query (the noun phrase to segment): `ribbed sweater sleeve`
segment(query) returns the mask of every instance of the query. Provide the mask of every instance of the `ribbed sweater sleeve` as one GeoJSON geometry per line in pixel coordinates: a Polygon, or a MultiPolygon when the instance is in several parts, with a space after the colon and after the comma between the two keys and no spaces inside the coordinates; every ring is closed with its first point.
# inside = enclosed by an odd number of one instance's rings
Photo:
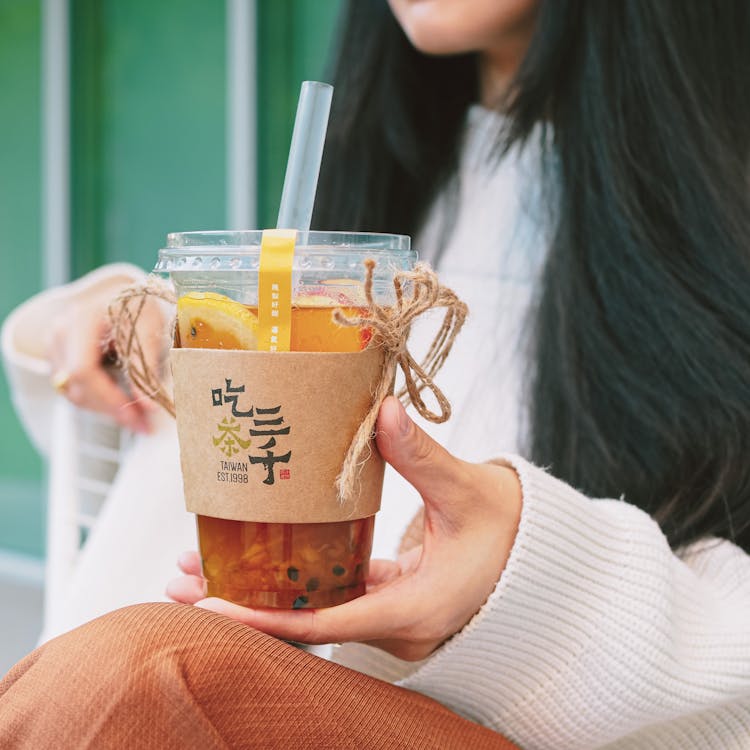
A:
{"type": "Polygon", "coordinates": [[[526,750],[602,748],[675,749],[750,748],[750,557],[726,540],[707,540],[675,556],[657,524],[644,512],[621,500],[592,500],[518,457],[505,457],[521,478],[524,504],[515,546],[493,594],[470,623],[399,684],[433,697],[467,717],[506,734],[526,750]]]}

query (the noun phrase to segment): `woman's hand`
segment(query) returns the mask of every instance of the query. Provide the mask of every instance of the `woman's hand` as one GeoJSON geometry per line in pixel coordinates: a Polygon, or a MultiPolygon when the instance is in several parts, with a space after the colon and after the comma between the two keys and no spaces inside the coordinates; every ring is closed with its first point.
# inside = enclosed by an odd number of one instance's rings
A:
{"type": "Polygon", "coordinates": [[[247,608],[218,599],[204,599],[205,589],[197,553],[185,553],[179,563],[186,575],[171,582],[166,591],[171,598],[218,612],[282,639],[314,644],[357,641],[375,645],[405,660],[421,660],[465,626],[490,595],[505,565],[516,536],[521,510],[521,488],[515,471],[507,466],[467,463],[452,456],[414,424],[396,398],[388,397],[381,408],[377,428],[377,444],[382,456],[420,492],[424,502],[423,541],[393,561],[372,560],[365,596],[332,608],[289,611],[247,608]]]}
{"type": "MultiPolygon", "coordinates": [[[[111,335],[108,306],[124,288],[132,284],[132,280],[118,278],[90,289],[83,299],[74,300],[64,306],[52,327],[47,349],[53,387],[77,406],[109,415],[120,425],[135,432],[145,433],[150,431],[149,415],[155,407],[142,393],[130,393],[115,376],[112,366],[111,335]]],[[[157,368],[163,355],[163,339],[164,319],[157,302],[149,301],[144,307],[138,322],[140,338],[148,361],[157,368]]]]}

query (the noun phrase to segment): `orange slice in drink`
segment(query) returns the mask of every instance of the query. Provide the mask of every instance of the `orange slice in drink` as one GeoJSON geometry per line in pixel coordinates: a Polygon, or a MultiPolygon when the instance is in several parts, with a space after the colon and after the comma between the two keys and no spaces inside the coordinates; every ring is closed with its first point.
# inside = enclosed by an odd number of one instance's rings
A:
{"type": "Polygon", "coordinates": [[[258,317],[244,305],[220,294],[206,292],[204,293],[190,293],[179,298],[177,305],[177,322],[181,347],[186,348],[199,348],[257,350],[258,317]]]}

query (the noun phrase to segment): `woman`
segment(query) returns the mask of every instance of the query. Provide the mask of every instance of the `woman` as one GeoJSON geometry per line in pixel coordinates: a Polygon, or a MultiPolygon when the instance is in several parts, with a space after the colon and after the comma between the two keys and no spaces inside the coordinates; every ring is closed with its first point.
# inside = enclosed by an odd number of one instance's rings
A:
{"type": "MultiPolygon", "coordinates": [[[[305,722],[318,710],[333,710],[339,727],[313,728],[314,744],[396,747],[394,725],[412,734],[401,745],[461,747],[500,741],[440,713],[456,734],[436,738],[419,697],[282,647],[238,623],[287,639],[309,642],[363,641],[379,647],[343,645],[335,659],[427,696],[528,748],[742,748],[750,742],[750,471],[744,458],[750,441],[750,262],[748,255],[748,105],[750,9],[745,2],[507,2],[440,0],[391,0],[392,17],[383,2],[357,0],[349,6],[336,82],[337,102],[320,191],[316,225],[418,233],[448,283],[457,286],[480,321],[456,367],[478,371],[459,407],[461,435],[451,435],[451,448],[473,441],[474,451],[517,446],[546,472],[511,454],[487,465],[455,459],[415,425],[392,398],[380,410],[378,446],[389,463],[416,488],[425,503],[422,533],[396,563],[374,564],[368,595],[343,606],[312,612],[257,612],[204,597],[194,554],[180,560],[186,575],[169,585],[171,597],[200,607],[125,610],[57,641],[33,655],[14,671],[0,711],[27,717],[50,684],[49,673],[91,649],[102,659],[107,636],[137,633],[126,657],[109,656],[121,676],[168,652],[183,654],[189,674],[182,682],[150,675],[115,703],[102,732],[122,732],[138,689],[153,700],[155,684],[194,685],[196,656],[184,656],[197,639],[223,658],[211,686],[183,716],[207,716],[210,728],[256,730],[264,690],[293,704],[305,722]],[[226,662],[268,653],[323,692],[291,696],[263,659],[234,678],[226,662]],[[262,676],[232,708],[233,723],[222,723],[210,696],[235,689],[259,670],[262,676]],[[151,639],[166,622],[164,648],[155,651],[151,639]]],[[[296,738],[298,729],[274,715],[280,738],[296,738]]],[[[156,710],[159,727],[170,726],[163,697],[156,710]]],[[[78,714],[68,704],[59,710],[73,724],[78,714]]],[[[82,675],[94,669],[89,654],[82,675]]]]}

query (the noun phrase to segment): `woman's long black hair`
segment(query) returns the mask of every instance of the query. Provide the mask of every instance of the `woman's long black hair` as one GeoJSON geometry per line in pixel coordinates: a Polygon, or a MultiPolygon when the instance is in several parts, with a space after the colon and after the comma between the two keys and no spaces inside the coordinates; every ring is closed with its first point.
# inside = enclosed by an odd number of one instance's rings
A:
{"type": "MultiPolygon", "coordinates": [[[[711,534],[731,539],[750,553],[750,59],[750,3],[743,0],[541,0],[536,30],[509,98],[510,141],[523,141],[537,124],[548,129],[557,167],[555,223],[535,318],[529,394],[531,459],[593,497],[621,497],[647,511],[659,522],[674,548],[711,534]]],[[[345,14],[335,77],[337,91],[315,218],[316,226],[415,233],[431,200],[455,168],[466,109],[479,93],[475,56],[430,57],[413,50],[383,0],[351,0],[345,14]]]]}

